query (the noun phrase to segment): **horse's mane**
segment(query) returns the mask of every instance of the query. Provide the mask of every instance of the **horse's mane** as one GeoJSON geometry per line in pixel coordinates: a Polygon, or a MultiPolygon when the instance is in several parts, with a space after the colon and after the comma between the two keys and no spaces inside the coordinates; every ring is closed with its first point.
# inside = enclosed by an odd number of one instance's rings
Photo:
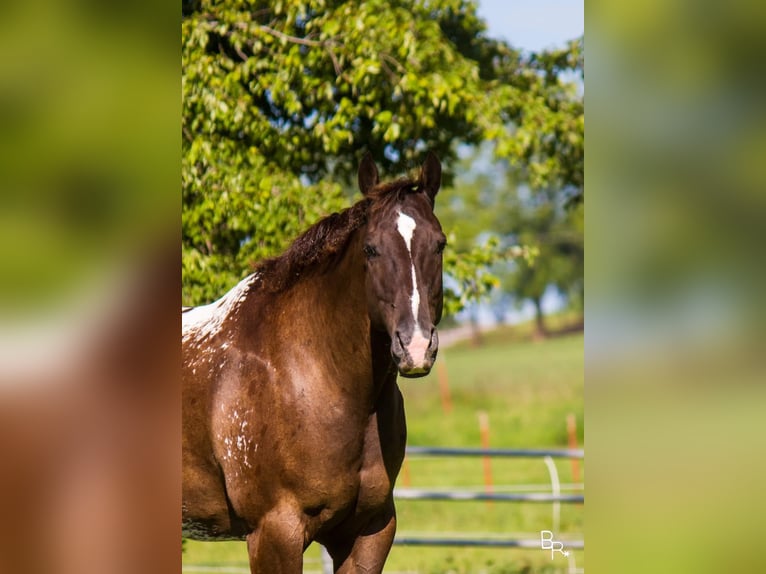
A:
{"type": "Polygon", "coordinates": [[[255,271],[260,277],[259,283],[262,289],[274,293],[281,292],[291,287],[302,277],[336,260],[338,255],[344,252],[353,233],[365,224],[369,214],[385,208],[398,201],[405,195],[421,191],[422,187],[419,182],[410,178],[403,178],[393,181],[379,184],[368,191],[366,197],[343,211],[326,216],[313,225],[297,238],[282,255],[261,261],[255,265],[255,271]]]}

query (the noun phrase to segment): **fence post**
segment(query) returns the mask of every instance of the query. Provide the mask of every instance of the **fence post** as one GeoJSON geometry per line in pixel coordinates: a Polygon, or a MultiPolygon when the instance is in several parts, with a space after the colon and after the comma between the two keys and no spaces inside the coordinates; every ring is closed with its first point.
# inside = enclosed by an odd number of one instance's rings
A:
{"type": "MultiPolygon", "coordinates": [[[[482,447],[489,450],[490,446],[489,432],[490,434],[488,413],[485,411],[480,411],[478,414],[482,447]]],[[[491,458],[485,454],[483,458],[485,492],[491,494],[494,492],[493,483],[491,463],[491,458]]],[[[492,501],[488,501],[487,505],[492,507],[492,501]]]]}
{"type": "MultiPolygon", "coordinates": [[[[567,416],[566,423],[567,421],[568,443],[570,449],[577,449],[576,422],[575,414],[571,413],[567,416]]],[[[579,460],[575,458],[571,458],[571,465],[573,482],[579,483],[580,479],[579,466],[579,460]]]]}
{"type": "MultiPolygon", "coordinates": [[[[560,484],[557,470],[554,461],[550,456],[544,457],[544,461],[548,469],[552,487],[552,493],[557,496],[560,495],[560,484]]],[[[560,522],[560,502],[556,501],[553,504],[553,530],[556,534],[559,532],[560,522]]]]}
{"type": "Polygon", "coordinates": [[[444,361],[444,356],[438,361],[436,362],[438,383],[439,385],[443,411],[446,414],[450,414],[452,411],[451,395],[449,386],[448,373],[444,361]]]}
{"type": "Polygon", "coordinates": [[[402,466],[402,480],[403,486],[407,487],[411,487],[411,478],[408,457],[405,455],[402,466]]]}

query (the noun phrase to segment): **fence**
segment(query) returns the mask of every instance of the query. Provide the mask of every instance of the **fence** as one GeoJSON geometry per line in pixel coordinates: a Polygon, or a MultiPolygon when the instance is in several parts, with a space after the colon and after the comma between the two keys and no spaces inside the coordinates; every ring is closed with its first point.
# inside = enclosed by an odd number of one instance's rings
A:
{"type": "MultiPolygon", "coordinates": [[[[584,496],[575,494],[561,494],[561,487],[557,471],[552,458],[584,459],[583,449],[505,449],[473,448],[415,447],[408,447],[406,453],[408,457],[488,457],[543,458],[549,473],[551,484],[551,493],[497,493],[465,491],[442,491],[402,488],[395,489],[394,495],[397,500],[445,500],[462,501],[475,500],[509,502],[532,502],[553,503],[553,531],[558,532],[560,520],[560,503],[584,503],[584,496]]],[[[408,537],[395,539],[395,544],[408,545],[482,546],[539,547],[540,540],[497,540],[463,539],[462,540],[434,538],[423,539],[408,537]]],[[[581,539],[566,543],[571,548],[584,548],[584,543],[581,539]]]]}
{"type": "MultiPolygon", "coordinates": [[[[482,457],[486,459],[494,457],[543,458],[549,473],[552,492],[514,493],[479,492],[464,490],[432,490],[408,488],[396,488],[393,493],[396,500],[483,501],[552,503],[552,514],[553,531],[558,533],[560,521],[560,503],[584,503],[584,496],[580,494],[562,494],[560,480],[552,458],[584,459],[583,449],[521,449],[408,447],[405,454],[409,457],[482,457]]],[[[541,548],[541,539],[465,538],[448,538],[417,536],[397,536],[394,541],[394,545],[409,546],[491,547],[506,548],[541,548]]],[[[565,540],[567,549],[584,549],[584,540],[565,540]]],[[[570,554],[568,573],[578,574],[584,571],[576,567],[574,556],[570,554]]],[[[323,556],[325,571],[329,568],[332,573],[332,565],[326,552],[323,556]]]]}

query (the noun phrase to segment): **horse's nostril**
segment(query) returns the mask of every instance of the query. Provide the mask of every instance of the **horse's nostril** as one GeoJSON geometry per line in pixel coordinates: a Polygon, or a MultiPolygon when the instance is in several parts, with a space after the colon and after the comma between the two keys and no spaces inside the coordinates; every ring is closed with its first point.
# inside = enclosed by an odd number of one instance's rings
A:
{"type": "Polygon", "coordinates": [[[393,356],[397,359],[401,359],[403,354],[404,346],[401,339],[399,331],[395,331],[394,336],[391,347],[391,351],[393,356]]]}

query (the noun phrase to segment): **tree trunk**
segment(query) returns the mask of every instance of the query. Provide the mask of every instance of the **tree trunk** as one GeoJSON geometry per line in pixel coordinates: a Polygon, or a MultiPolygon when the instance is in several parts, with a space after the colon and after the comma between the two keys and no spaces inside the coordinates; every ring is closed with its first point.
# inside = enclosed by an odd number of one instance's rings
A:
{"type": "Polygon", "coordinates": [[[541,302],[541,297],[534,297],[532,300],[535,306],[535,330],[533,334],[533,340],[543,340],[547,338],[548,334],[544,321],[544,317],[541,302]]]}
{"type": "Polygon", "coordinates": [[[471,345],[474,347],[479,347],[483,345],[483,339],[478,319],[478,305],[475,304],[471,306],[469,314],[469,322],[471,329],[471,345]]]}

